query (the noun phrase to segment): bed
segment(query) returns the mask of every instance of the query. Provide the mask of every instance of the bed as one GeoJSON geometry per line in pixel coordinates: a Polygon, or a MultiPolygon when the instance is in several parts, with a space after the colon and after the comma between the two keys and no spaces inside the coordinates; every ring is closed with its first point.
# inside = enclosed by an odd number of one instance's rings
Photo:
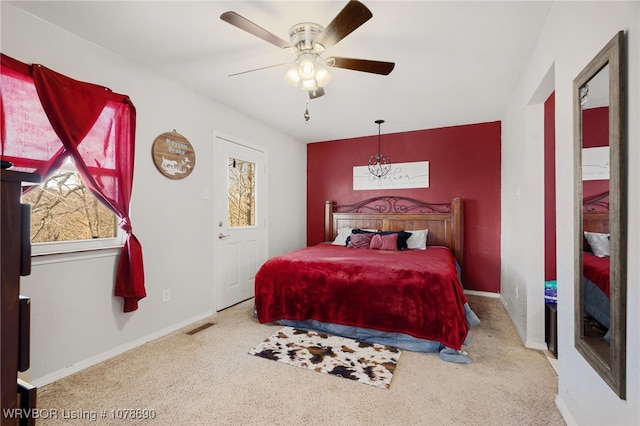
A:
{"type": "Polygon", "coordinates": [[[255,308],[258,321],[265,323],[278,322],[285,325],[323,331],[373,343],[380,343],[414,351],[439,353],[441,358],[449,362],[469,363],[470,359],[462,347],[468,342],[470,329],[480,322],[469,306],[461,282],[461,268],[463,264],[463,202],[457,198],[448,203],[425,203],[410,198],[385,196],[372,198],[350,206],[336,206],[332,201],[325,204],[325,242],[269,259],[257,272],[255,280],[255,308]]]}
{"type": "Polygon", "coordinates": [[[610,315],[609,275],[610,269],[609,246],[609,229],[608,192],[584,199],[583,204],[583,228],[584,234],[583,249],[583,292],[584,310],[587,315],[596,321],[603,330],[605,339],[609,341],[610,315]]]}

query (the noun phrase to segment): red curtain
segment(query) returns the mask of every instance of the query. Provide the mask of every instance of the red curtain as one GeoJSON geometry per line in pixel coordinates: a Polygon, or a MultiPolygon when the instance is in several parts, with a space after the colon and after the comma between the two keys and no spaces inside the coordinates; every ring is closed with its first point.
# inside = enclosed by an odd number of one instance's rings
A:
{"type": "Polygon", "coordinates": [[[118,265],[115,286],[115,295],[124,298],[124,313],[138,309],[138,301],[146,296],[144,284],[144,271],[141,244],[133,234],[129,214],[133,177],[135,138],[136,111],[128,96],[115,93],[104,87],[89,83],[77,81],[37,64],[30,66],[2,54],[0,110],[1,139],[2,159],[12,162],[17,169],[38,173],[45,179],[55,172],[69,155],[72,159],[88,190],[121,218],[120,226],[125,233],[125,241],[118,265]]]}

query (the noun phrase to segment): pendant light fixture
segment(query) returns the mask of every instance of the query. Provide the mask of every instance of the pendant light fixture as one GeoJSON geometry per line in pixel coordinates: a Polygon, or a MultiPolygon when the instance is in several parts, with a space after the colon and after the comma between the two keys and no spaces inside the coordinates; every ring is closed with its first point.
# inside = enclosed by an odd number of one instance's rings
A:
{"type": "Polygon", "coordinates": [[[370,157],[368,167],[370,173],[377,178],[381,178],[387,174],[390,170],[391,166],[389,157],[381,154],[380,144],[381,138],[380,130],[382,122],[383,124],[385,120],[376,120],[375,123],[378,124],[379,131],[378,138],[378,153],[370,157]]]}

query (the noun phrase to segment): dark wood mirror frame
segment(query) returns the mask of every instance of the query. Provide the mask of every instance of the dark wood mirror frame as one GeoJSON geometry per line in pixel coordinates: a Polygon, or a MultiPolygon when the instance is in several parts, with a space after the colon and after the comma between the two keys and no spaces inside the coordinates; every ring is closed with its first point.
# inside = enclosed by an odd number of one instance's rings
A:
{"type": "Polygon", "coordinates": [[[574,137],[575,227],[574,231],[575,243],[575,283],[574,287],[575,313],[574,325],[575,347],[602,378],[621,399],[626,399],[626,333],[627,259],[627,194],[626,83],[626,68],[624,32],[620,31],[597,55],[574,80],[573,88],[574,122],[574,137]],[[610,339],[609,344],[603,344],[603,338],[598,342],[585,335],[585,319],[583,271],[583,248],[585,221],[590,214],[585,212],[583,194],[582,167],[583,132],[583,115],[580,95],[581,89],[607,65],[609,74],[609,101],[608,126],[610,176],[609,181],[608,218],[605,211],[604,220],[609,227],[610,239],[610,339]]]}

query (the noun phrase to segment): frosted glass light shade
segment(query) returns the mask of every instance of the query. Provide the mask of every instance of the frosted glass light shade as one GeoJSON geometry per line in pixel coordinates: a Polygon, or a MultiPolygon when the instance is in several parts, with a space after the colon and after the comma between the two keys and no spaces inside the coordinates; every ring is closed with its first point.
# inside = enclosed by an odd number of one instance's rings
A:
{"type": "Polygon", "coordinates": [[[301,88],[308,91],[311,90],[316,90],[318,87],[317,83],[315,78],[311,78],[306,80],[304,79],[300,81],[302,81],[301,88]]]}
{"type": "Polygon", "coordinates": [[[298,72],[302,80],[313,78],[315,71],[315,55],[312,53],[304,53],[299,56],[298,60],[297,60],[299,64],[298,68],[298,72]]]}
{"type": "Polygon", "coordinates": [[[288,70],[284,75],[284,79],[291,85],[295,87],[298,87],[298,82],[300,81],[300,77],[297,70],[297,64],[294,63],[288,70]]]}
{"type": "Polygon", "coordinates": [[[318,87],[322,87],[326,85],[332,79],[332,75],[328,70],[323,64],[318,63],[316,66],[316,71],[315,76],[317,83],[318,87]]]}

